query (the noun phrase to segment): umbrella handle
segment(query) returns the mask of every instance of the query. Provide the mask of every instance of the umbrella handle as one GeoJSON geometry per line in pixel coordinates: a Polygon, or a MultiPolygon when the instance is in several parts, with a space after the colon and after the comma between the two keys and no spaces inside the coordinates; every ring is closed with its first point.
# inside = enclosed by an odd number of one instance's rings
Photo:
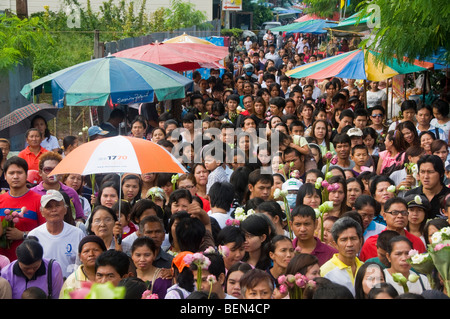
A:
{"type": "Polygon", "coordinates": [[[116,238],[119,245],[121,245],[122,241],[122,236],[121,235],[117,235],[116,238]]]}

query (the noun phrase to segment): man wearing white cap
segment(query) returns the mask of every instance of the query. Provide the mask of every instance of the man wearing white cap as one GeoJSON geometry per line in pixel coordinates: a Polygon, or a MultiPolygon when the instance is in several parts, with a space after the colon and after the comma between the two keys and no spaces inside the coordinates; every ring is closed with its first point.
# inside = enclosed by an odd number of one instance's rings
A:
{"type": "Polygon", "coordinates": [[[61,266],[63,273],[63,277],[67,278],[76,268],[78,245],[81,240],[85,235],[82,230],[65,222],[63,217],[66,215],[68,207],[62,194],[56,190],[49,190],[41,198],[41,214],[46,219],[46,223],[41,225],[29,232],[28,236],[33,236],[37,237],[44,250],[44,259],[55,259],[61,266]]]}

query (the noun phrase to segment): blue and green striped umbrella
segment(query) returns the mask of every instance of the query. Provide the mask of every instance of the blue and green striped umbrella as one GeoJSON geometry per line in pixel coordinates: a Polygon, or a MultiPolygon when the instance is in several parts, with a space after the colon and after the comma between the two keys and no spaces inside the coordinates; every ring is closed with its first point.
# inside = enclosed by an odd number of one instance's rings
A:
{"type": "Polygon", "coordinates": [[[29,100],[35,92],[40,90],[45,83],[51,82],[53,105],[61,108],[65,104],[71,106],[105,106],[108,101],[114,104],[152,103],[155,95],[159,101],[184,98],[186,90],[192,89],[193,81],[180,74],[169,69],[149,62],[132,59],[109,56],[103,58],[95,59],[75,65],[51,74],[25,85],[20,93],[29,100]]]}

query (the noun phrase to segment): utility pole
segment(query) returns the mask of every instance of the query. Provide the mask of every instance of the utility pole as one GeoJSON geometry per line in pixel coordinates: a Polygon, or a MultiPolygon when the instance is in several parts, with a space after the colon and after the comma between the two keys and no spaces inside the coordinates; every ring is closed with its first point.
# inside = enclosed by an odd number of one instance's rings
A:
{"type": "Polygon", "coordinates": [[[28,17],[28,5],[27,1],[29,0],[16,0],[16,10],[17,16],[21,19],[29,18],[28,17]]]}

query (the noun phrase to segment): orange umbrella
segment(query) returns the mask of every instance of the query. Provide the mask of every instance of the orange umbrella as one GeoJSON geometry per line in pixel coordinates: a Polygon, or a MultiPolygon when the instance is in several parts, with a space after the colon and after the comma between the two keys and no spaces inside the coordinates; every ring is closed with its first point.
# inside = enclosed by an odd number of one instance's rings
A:
{"type": "Polygon", "coordinates": [[[126,173],[142,174],[147,173],[186,173],[187,171],[177,159],[163,147],[153,142],[143,139],[125,136],[116,136],[95,140],[81,145],[68,154],[53,170],[49,175],[66,174],[70,173],[83,175],[115,173],[121,174],[126,173]]]}

